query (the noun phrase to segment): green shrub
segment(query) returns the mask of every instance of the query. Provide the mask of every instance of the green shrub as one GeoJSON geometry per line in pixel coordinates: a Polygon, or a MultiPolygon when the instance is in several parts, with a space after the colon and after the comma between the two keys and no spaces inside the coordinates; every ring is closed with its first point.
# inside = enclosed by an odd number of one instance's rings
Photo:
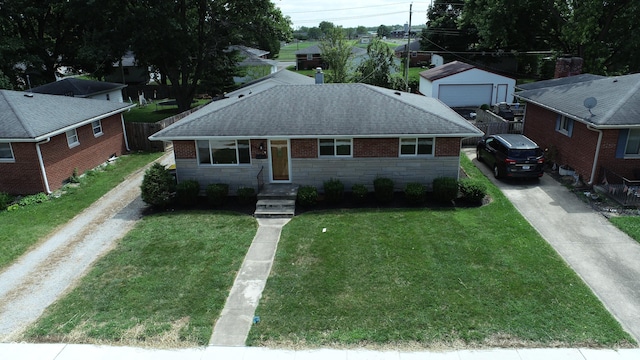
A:
{"type": "Polygon", "coordinates": [[[49,200],[50,200],[50,196],[44,193],[37,193],[39,194],[29,195],[24,197],[19,200],[18,203],[21,206],[27,206],[31,205],[45,202],[49,200]]]}
{"type": "Polygon", "coordinates": [[[394,192],[394,183],[392,179],[378,177],[373,181],[374,186],[374,190],[377,201],[381,203],[389,203],[393,200],[394,192]]]}
{"type": "Polygon", "coordinates": [[[71,183],[77,184],[80,183],[80,178],[78,173],[78,169],[77,167],[73,169],[72,174],[68,179],[68,182],[71,183]]]}
{"type": "Polygon", "coordinates": [[[353,200],[357,203],[363,203],[366,199],[368,195],[368,190],[366,186],[362,184],[354,184],[352,187],[352,194],[353,200]]]}
{"type": "Polygon", "coordinates": [[[176,186],[174,178],[164,165],[156,162],[149,168],[145,172],[141,187],[141,197],[144,202],[154,207],[163,208],[167,206],[172,202],[176,186]]]}
{"type": "Polygon", "coordinates": [[[409,204],[413,205],[422,204],[425,200],[426,191],[425,186],[419,183],[415,182],[413,183],[408,183],[405,187],[404,191],[405,195],[405,198],[409,204]]]}
{"type": "Polygon", "coordinates": [[[481,110],[486,110],[484,111],[490,110],[490,106],[487,104],[482,104],[480,107],[481,110]]]}
{"type": "Polygon", "coordinates": [[[255,200],[255,192],[254,188],[250,187],[241,187],[237,189],[237,192],[238,202],[242,204],[248,204],[255,200]]]}
{"type": "Polygon", "coordinates": [[[473,203],[481,203],[487,193],[486,184],[479,180],[467,178],[460,181],[459,187],[463,200],[473,203]]]}
{"type": "Polygon", "coordinates": [[[304,207],[308,207],[316,205],[318,196],[317,189],[313,186],[303,186],[298,189],[297,198],[297,203],[304,207]]]}
{"type": "Polygon", "coordinates": [[[14,198],[10,195],[8,193],[0,192],[0,211],[4,210],[10,205],[14,198]]]}
{"type": "Polygon", "coordinates": [[[457,198],[458,192],[458,182],[455,178],[447,177],[440,177],[433,180],[433,194],[436,201],[444,203],[449,203],[457,198]]]}
{"type": "Polygon", "coordinates": [[[344,196],[344,185],[339,179],[335,179],[331,178],[331,179],[323,183],[325,198],[328,202],[333,203],[338,203],[342,201],[344,196]]]}
{"type": "Polygon", "coordinates": [[[217,183],[213,184],[209,184],[206,189],[206,193],[209,203],[213,206],[220,206],[225,204],[228,196],[229,190],[229,185],[222,183],[217,183]]]}
{"type": "Polygon", "coordinates": [[[200,185],[197,180],[189,179],[181,182],[176,185],[176,197],[178,202],[184,205],[194,205],[197,201],[200,190],[200,185]]]}

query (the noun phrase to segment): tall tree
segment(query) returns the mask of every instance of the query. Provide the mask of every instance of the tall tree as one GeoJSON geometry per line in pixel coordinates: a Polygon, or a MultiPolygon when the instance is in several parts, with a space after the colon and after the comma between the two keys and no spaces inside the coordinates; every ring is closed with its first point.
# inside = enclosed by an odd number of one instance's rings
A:
{"type": "Polygon", "coordinates": [[[435,0],[429,7],[427,13],[427,20],[426,27],[422,29],[420,42],[422,50],[428,50],[440,51],[444,50],[456,52],[459,51],[467,51],[471,46],[477,42],[475,26],[468,24],[458,24],[463,12],[463,2],[452,0],[435,0]]]}
{"type": "Polygon", "coordinates": [[[221,85],[227,83],[233,74],[236,62],[236,53],[228,51],[229,45],[244,45],[258,47],[274,38],[282,40],[290,34],[289,22],[270,0],[235,0],[227,1],[205,0],[129,0],[125,12],[124,22],[131,27],[127,30],[131,35],[131,48],[142,63],[156,66],[170,81],[179,109],[188,110],[200,83],[218,87],[206,89],[214,93],[222,92],[221,85]]]}
{"type": "Polygon", "coordinates": [[[404,89],[402,85],[402,80],[397,75],[398,68],[397,61],[398,61],[390,47],[376,37],[367,47],[368,58],[361,63],[356,69],[355,82],[365,83],[387,88],[404,89]]]}
{"type": "Polygon", "coordinates": [[[384,25],[380,25],[377,29],[377,33],[378,37],[386,37],[390,35],[391,34],[391,30],[388,26],[384,25]]]}
{"type": "Polygon", "coordinates": [[[331,22],[326,21],[322,21],[318,26],[323,36],[327,36],[335,27],[335,25],[331,22]]]}
{"type": "Polygon", "coordinates": [[[329,70],[328,82],[339,83],[343,83],[348,82],[348,69],[349,63],[352,57],[352,46],[345,38],[344,33],[341,27],[335,27],[328,31],[320,45],[323,61],[327,63],[329,70]]]}

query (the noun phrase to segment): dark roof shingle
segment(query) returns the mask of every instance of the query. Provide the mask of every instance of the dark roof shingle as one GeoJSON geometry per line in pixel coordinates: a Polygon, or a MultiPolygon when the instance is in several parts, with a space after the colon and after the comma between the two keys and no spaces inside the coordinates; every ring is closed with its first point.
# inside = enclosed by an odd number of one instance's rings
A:
{"type": "Polygon", "coordinates": [[[128,85],[115,83],[96,81],[74,78],[65,78],[65,79],[47,84],[31,89],[31,92],[36,93],[56,95],[63,95],[70,96],[71,94],[75,97],[88,97],[97,94],[104,93],[124,88],[128,85]]]}

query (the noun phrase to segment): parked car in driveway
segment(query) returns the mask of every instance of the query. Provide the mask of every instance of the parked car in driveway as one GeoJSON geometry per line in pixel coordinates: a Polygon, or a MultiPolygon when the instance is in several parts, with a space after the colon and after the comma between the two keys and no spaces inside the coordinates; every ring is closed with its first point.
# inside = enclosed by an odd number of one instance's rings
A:
{"type": "Polygon", "coordinates": [[[495,134],[485,138],[478,143],[476,150],[476,157],[478,161],[485,162],[493,171],[495,178],[508,177],[541,177],[543,174],[544,154],[537,144],[523,135],[515,134],[495,134]]]}

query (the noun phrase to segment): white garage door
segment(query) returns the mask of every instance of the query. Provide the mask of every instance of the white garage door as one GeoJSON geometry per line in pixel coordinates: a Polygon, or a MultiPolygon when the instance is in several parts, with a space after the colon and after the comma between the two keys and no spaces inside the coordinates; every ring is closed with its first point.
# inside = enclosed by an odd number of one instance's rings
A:
{"type": "Polygon", "coordinates": [[[483,104],[492,104],[492,84],[469,84],[465,85],[439,85],[439,91],[438,98],[446,104],[451,107],[479,106],[483,104]]]}

